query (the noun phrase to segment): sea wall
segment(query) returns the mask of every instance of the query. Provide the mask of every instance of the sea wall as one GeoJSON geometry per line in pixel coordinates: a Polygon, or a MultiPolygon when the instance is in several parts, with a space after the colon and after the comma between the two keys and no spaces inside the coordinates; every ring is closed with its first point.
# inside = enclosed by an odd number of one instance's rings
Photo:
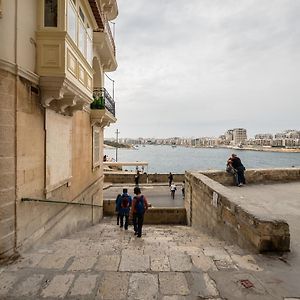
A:
{"type": "MultiPolygon", "coordinates": [[[[135,183],[134,179],[135,173],[133,172],[105,172],[105,174],[104,181],[109,183],[120,184],[128,184],[132,183],[133,184],[135,183]]],[[[167,183],[169,174],[168,173],[164,174],[160,174],[156,173],[152,174],[148,174],[144,173],[145,174],[140,174],[140,182],[141,184],[150,183],[167,183]]],[[[183,182],[185,178],[185,174],[173,174],[173,178],[175,182],[183,182]]]]}
{"type": "MultiPolygon", "coordinates": [[[[271,251],[289,251],[290,243],[289,225],[285,221],[272,218],[268,218],[254,215],[244,209],[238,204],[239,200],[235,194],[219,182],[229,185],[232,178],[224,172],[204,172],[206,173],[187,172],[185,183],[186,190],[185,201],[185,206],[187,213],[187,220],[188,224],[196,229],[207,232],[228,241],[236,243],[240,246],[245,248],[249,248],[258,252],[271,251]]],[[[292,170],[290,172],[287,170],[281,174],[276,169],[272,175],[272,170],[253,170],[246,173],[247,180],[251,182],[258,182],[262,183],[264,178],[268,181],[278,181],[291,179],[295,181],[300,171],[292,170]]]]}
{"type": "MultiPolygon", "coordinates": [[[[154,225],[162,224],[187,225],[186,216],[186,212],[185,208],[176,208],[150,207],[145,214],[144,219],[144,223],[147,224],[156,224],[154,225]]],[[[104,215],[109,216],[111,216],[116,215],[115,208],[115,200],[104,200],[103,203],[103,209],[104,215]]]]}

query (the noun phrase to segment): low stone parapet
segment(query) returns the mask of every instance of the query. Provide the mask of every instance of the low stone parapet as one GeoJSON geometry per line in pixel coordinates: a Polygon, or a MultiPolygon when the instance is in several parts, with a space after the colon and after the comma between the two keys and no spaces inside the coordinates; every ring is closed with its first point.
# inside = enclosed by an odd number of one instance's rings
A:
{"type": "MultiPolygon", "coordinates": [[[[179,207],[172,208],[156,207],[150,207],[146,213],[145,214],[144,219],[144,223],[147,224],[166,224],[185,225],[187,224],[186,217],[186,212],[185,208],[179,207]]],[[[116,214],[115,209],[115,200],[104,200],[103,205],[103,207],[104,215],[108,216],[112,216],[116,214]]]]}
{"type": "MultiPolygon", "coordinates": [[[[273,168],[271,169],[250,169],[245,171],[245,175],[247,184],[255,184],[268,183],[283,182],[300,181],[300,168],[273,168]]],[[[226,186],[235,185],[235,181],[232,175],[224,171],[206,171],[201,173],[214,180],[226,186]]]]}
{"type": "MultiPolygon", "coordinates": [[[[105,172],[105,174],[104,181],[107,182],[115,184],[134,184],[135,182],[134,177],[136,173],[134,172],[128,172],[122,171],[124,172],[105,172]]],[[[168,173],[164,174],[160,174],[156,173],[152,174],[148,174],[144,173],[145,174],[140,174],[140,181],[138,181],[142,184],[151,183],[168,183],[168,178],[169,174],[168,173]]],[[[174,183],[175,182],[183,182],[186,175],[182,174],[173,174],[174,183]]]]}
{"type": "MultiPolygon", "coordinates": [[[[228,241],[237,243],[240,247],[250,248],[258,252],[273,251],[289,251],[290,247],[290,239],[289,226],[286,221],[253,214],[244,209],[240,200],[234,193],[224,186],[208,177],[207,173],[192,173],[186,173],[186,191],[185,204],[188,224],[197,229],[198,228],[228,241]]],[[[226,178],[227,175],[224,171],[223,174],[216,172],[211,174],[216,174],[221,178],[226,178]]]]}

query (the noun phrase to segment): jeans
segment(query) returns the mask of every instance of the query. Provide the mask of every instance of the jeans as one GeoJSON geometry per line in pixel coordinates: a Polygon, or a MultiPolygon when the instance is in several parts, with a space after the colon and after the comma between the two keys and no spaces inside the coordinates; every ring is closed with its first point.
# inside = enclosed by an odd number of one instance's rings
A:
{"type": "Polygon", "coordinates": [[[144,218],[144,214],[140,214],[134,213],[133,216],[133,222],[134,230],[138,237],[141,237],[142,233],[142,230],[144,218]]]}
{"type": "Polygon", "coordinates": [[[244,174],[244,167],[241,167],[237,168],[236,180],[238,186],[240,184],[245,184],[246,182],[244,174]]]}
{"type": "Polygon", "coordinates": [[[120,217],[121,219],[121,214],[117,211],[117,225],[119,225],[120,217]]]}
{"type": "Polygon", "coordinates": [[[120,220],[120,227],[123,227],[123,223],[124,225],[125,230],[126,230],[128,229],[129,215],[128,213],[123,213],[122,215],[121,213],[120,220]],[[125,218],[125,225],[124,222],[124,216],[125,218]]]}

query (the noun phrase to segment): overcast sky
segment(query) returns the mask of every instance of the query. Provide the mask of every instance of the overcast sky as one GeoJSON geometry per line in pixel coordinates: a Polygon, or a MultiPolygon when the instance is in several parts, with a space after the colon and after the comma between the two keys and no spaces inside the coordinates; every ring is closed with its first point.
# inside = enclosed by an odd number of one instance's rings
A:
{"type": "MultiPolygon", "coordinates": [[[[120,137],[169,137],[178,136],[187,137],[218,136],[228,129],[239,127],[246,128],[249,136],[259,133],[273,133],[287,129],[300,129],[300,0],[128,0],[118,0],[119,15],[116,21],[116,40],[118,67],[115,73],[108,73],[115,81],[116,116],[119,121],[105,130],[105,137],[115,137],[116,128],[120,130],[120,137]]],[[[107,81],[106,86],[111,87],[107,81]]]]}

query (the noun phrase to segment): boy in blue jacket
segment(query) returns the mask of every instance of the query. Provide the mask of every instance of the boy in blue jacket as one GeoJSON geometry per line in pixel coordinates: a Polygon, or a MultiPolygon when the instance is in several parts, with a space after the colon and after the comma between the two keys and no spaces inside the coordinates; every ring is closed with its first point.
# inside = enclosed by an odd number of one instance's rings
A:
{"type": "Polygon", "coordinates": [[[120,221],[120,228],[123,228],[123,223],[124,225],[124,229],[126,230],[128,229],[129,217],[130,209],[132,202],[132,198],[128,193],[128,189],[126,188],[123,189],[123,193],[120,197],[120,201],[119,199],[120,205],[119,203],[120,221]],[[124,221],[124,216],[125,218],[125,224],[124,221]]]}

